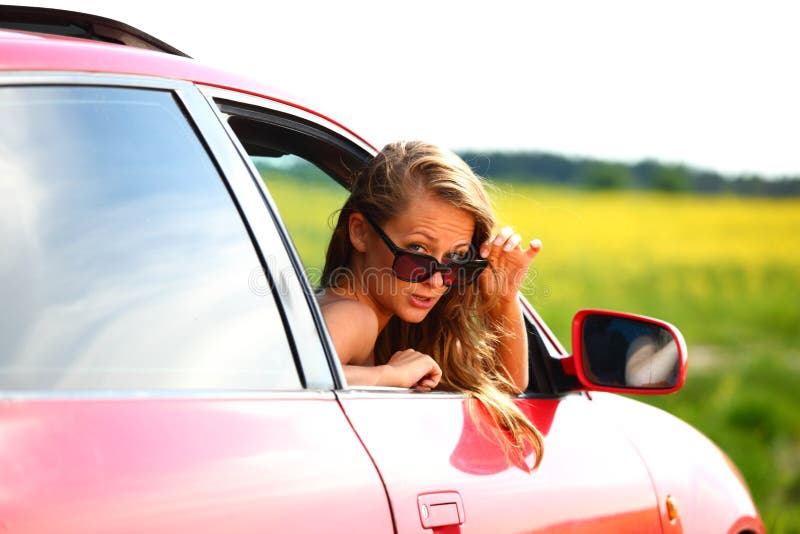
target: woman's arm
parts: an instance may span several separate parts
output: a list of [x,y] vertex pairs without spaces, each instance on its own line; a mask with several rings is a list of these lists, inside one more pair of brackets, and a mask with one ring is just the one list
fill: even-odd
[[350,385],[375,386],[387,386],[394,385],[395,381],[390,376],[390,369],[385,365],[376,366],[343,364],[343,369],[347,383]]
[[341,363],[348,385],[403,387],[407,388],[430,389],[437,385],[441,376],[441,370],[432,358],[412,349],[396,352],[385,365],[375,366],[372,354],[378,331],[378,320],[374,313],[366,306],[358,302],[343,299],[321,306],[322,313]]
[[500,360],[505,366],[515,385],[523,392],[528,386],[528,357],[527,336],[521,307],[518,298],[518,292],[526,276],[531,263],[541,249],[541,242],[537,239],[531,240],[528,248],[524,250],[520,247],[521,237],[509,227],[505,227],[490,240],[483,244],[480,251],[481,256],[489,260],[490,266],[480,277],[481,289],[487,299],[497,299],[497,303],[489,312],[492,319],[499,322],[507,334],[501,341],[498,353]]
[[441,377],[441,369],[431,357],[411,349],[396,352],[385,365],[374,366],[350,365],[343,365],[345,374],[348,384],[360,385],[388,386],[429,390],[437,385]]
[[524,319],[519,301],[515,297],[514,301],[504,300],[498,303],[490,312],[494,319],[500,322],[504,330],[508,332],[508,336],[503,338],[498,350],[500,358],[515,385],[523,392],[527,387],[529,378],[529,371],[527,335]]

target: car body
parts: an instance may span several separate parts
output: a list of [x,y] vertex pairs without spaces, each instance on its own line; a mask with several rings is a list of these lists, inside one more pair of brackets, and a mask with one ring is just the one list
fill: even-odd
[[[581,324],[591,311],[576,315],[575,355],[570,356],[527,301],[520,297],[529,331],[532,385],[516,402],[544,434],[546,453],[535,472],[514,464],[476,425],[461,394],[347,386],[284,213],[256,168],[256,159],[291,154],[310,162],[341,183],[377,151],[344,126],[255,81],[204,66],[170,49],[139,33],[122,45],[13,29],[0,31],[0,101],[5,127],[0,126],[0,211],[3,215],[2,303],[0,396],[0,529],[4,532],[593,532],[763,532],[763,526],[742,478],[723,452],[697,431],[668,414],[613,392],[660,392],[676,390],[685,377],[686,347],[680,346],[679,379],[672,387],[648,390],[593,384],[581,352]],[[118,36],[131,29],[113,21],[79,14],[34,9],[4,12],[29,21],[70,19]],[[682,337],[671,325],[628,314],[615,316],[664,326],[681,345]]]

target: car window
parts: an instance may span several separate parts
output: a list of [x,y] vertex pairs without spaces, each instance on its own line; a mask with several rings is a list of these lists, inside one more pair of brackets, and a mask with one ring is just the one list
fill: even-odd
[[104,87],[41,86],[0,88],[0,219],[0,284],[0,389],[13,390],[292,389],[301,387],[294,360],[274,297],[265,287],[261,267],[245,227],[217,169],[173,95],[169,91]]
[[[352,148],[335,144],[320,127],[315,127],[290,119],[283,114],[220,99],[217,102],[232,131],[236,135],[267,188],[299,254],[309,280],[314,288],[319,285],[325,254],[339,211],[347,197],[347,191],[344,185],[370,156],[364,153],[360,160],[352,155],[357,151]],[[526,317],[529,346],[530,371],[528,393],[547,393],[552,391],[544,361],[552,345],[536,325],[532,317]]]
[[370,155],[339,136],[309,121],[280,112],[268,110],[225,100],[217,100],[221,111],[226,115],[228,124],[239,140],[267,188],[303,264],[303,268],[313,287],[319,283],[326,250],[338,213],[348,195],[345,185]]
[[277,206],[297,250],[309,279],[314,287],[319,285],[327,245],[330,240],[339,210],[347,198],[347,190],[317,167],[306,160],[294,154],[286,154],[279,157],[250,156],[254,164]]

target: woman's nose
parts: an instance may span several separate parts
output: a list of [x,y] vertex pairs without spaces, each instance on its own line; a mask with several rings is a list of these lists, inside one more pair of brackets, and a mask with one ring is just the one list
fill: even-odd
[[444,286],[444,281],[442,272],[436,271],[428,280],[429,284],[432,288],[436,289],[440,288]]

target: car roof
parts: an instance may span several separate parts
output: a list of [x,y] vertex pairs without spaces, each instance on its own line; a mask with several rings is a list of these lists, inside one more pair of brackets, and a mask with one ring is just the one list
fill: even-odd
[[[145,36],[169,48],[164,50],[157,50],[149,44],[144,46],[103,42],[84,37],[78,38],[58,34],[33,32],[16,29],[0,29],[0,71],[30,72],[35,71],[79,72],[149,76],[181,80],[235,91],[265,98],[311,113],[335,124],[371,147],[368,142],[347,127],[312,109],[297,103],[297,98],[288,92],[245,76],[204,65],[164,43],[122,23],[99,17],[93,17],[107,24],[114,23],[137,34],[139,40]],[[6,14],[7,6],[0,6],[0,22]],[[93,16],[78,13],[89,18]]]
[[124,23],[108,18],[86,13],[59,9],[23,6],[0,5],[0,28],[12,29],[72,37],[103,42],[116,43],[188,57],[185,53],[145,32]]
[[82,39],[21,31],[0,29],[0,68],[4,71],[47,71],[86,72],[151,76],[175,79],[228,88],[279,100],[291,100],[290,96],[283,91],[237,74],[210,67],[186,57],[121,45],[95,42]]

